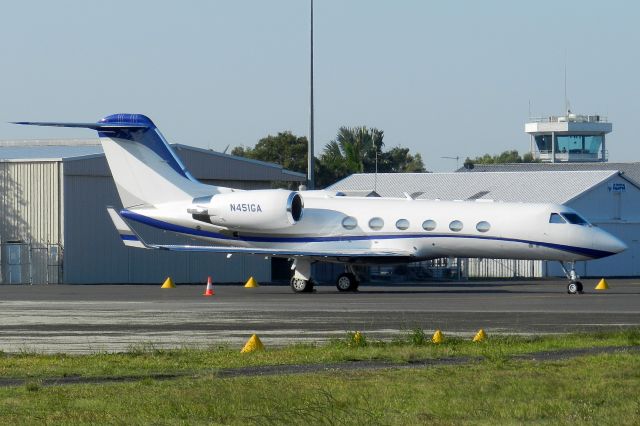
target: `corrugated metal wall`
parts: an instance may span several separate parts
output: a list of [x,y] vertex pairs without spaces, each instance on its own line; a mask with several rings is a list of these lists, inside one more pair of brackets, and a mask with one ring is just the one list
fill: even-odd
[[[207,276],[212,276],[214,282],[244,282],[249,276],[253,276],[259,281],[270,281],[270,262],[258,256],[248,256],[234,255],[228,260],[225,255],[205,253],[185,253],[165,252],[127,248],[123,245],[106,212],[105,205],[121,207],[114,182],[110,176],[88,176],[79,174],[67,175],[65,170],[64,186],[65,234],[65,251],[64,282],[72,284],[103,283],[160,283],[169,275],[178,283],[204,282]],[[176,242],[180,241],[158,230],[143,225],[133,224],[137,231],[146,239],[153,242]],[[80,165],[74,165],[70,172],[79,173],[85,168]]]
[[61,222],[60,163],[55,161],[25,162],[0,162],[0,242],[0,282],[12,284],[39,284],[59,282],[59,270],[57,262],[62,240]]
[[467,278],[483,278],[487,277],[496,278],[538,278],[543,276],[543,272],[542,261],[534,260],[493,259],[483,259],[473,258],[467,260],[463,273]]
[[34,244],[46,245],[52,243],[57,243],[61,241],[60,217],[60,189],[59,185],[60,167],[60,162],[5,162],[0,164],[0,236],[3,242],[12,241],[32,242]]

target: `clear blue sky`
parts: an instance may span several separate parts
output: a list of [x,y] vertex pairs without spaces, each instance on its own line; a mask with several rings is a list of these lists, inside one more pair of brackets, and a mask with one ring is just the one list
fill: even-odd
[[[510,149],[529,150],[529,138],[523,131],[530,104],[533,115],[560,114],[563,110],[565,57],[568,71],[568,92],[573,112],[606,114],[615,126],[608,145],[611,161],[640,161],[640,145],[633,130],[640,118],[640,24],[640,7],[636,2],[604,1],[438,1],[315,0],[316,76],[316,155],[341,126],[365,125],[384,129],[386,146],[402,145],[422,154],[428,170],[451,171],[456,163],[441,156],[473,156]],[[110,1],[63,0],[55,2],[23,0],[3,4],[0,23],[0,139],[92,137],[94,132],[68,129],[26,128],[5,123],[16,120],[94,121],[113,112],[138,112],[150,116],[169,140],[222,151],[228,145],[253,145],[260,138],[286,129],[303,136],[308,134],[308,60],[309,4],[308,0]]]

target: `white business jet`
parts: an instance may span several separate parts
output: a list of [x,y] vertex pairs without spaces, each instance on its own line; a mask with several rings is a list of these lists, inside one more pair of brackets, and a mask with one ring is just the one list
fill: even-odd
[[[108,211],[125,245],[136,248],[178,251],[205,251],[231,254],[244,253],[293,259],[291,286],[294,292],[311,292],[314,285],[310,264],[321,261],[345,264],[345,272],[336,280],[339,291],[352,291],[358,288],[359,280],[353,266],[357,264],[404,263],[444,257],[560,260],[570,281],[567,288],[570,294],[581,293],[582,287],[574,268],[574,261],[602,258],[624,251],[627,247],[622,241],[601,229],[593,226],[574,210],[563,205],[546,204],[472,202],[454,202],[383,198],[345,197],[329,191],[251,190],[246,191],[202,184],[190,174],[151,120],[141,114],[115,114],[93,123],[18,122],[27,125],[87,128],[97,130],[124,208],[118,212],[110,207]],[[144,242],[125,220],[140,223],[206,241],[209,245],[163,245]]]

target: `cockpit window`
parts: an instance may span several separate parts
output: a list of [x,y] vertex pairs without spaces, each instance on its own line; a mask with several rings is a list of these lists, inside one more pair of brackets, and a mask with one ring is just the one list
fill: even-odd
[[557,213],[551,213],[549,221],[549,223],[553,223],[560,224],[566,223],[565,219],[564,219]]
[[564,212],[560,214],[571,224],[581,225],[585,226],[589,224],[586,220],[579,215],[575,213],[568,212]]

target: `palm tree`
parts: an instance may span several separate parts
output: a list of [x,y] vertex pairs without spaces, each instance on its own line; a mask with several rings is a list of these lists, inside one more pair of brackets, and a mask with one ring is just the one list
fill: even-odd
[[371,163],[372,157],[375,162],[375,154],[380,152],[384,144],[383,140],[384,132],[375,128],[369,129],[365,126],[351,128],[347,127],[341,127],[335,139],[326,145],[323,158],[336,165],[341,162],[342,168],[349,173],[361,173],[365,171],[365,164]]

